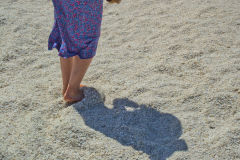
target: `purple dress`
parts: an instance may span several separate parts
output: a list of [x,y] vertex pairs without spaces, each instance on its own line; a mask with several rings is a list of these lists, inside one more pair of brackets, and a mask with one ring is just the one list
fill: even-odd
[[54,7],[54,24],[48,40],[48,50],[52,50],[55,47],[58,51],[58,55],[64,58],[68,58],[73,56],[78,55],[80,59],[88,59],[93,57],[96,53],[99,37],[100,39],[102,17],[103,7],[103,0],[52,0]]

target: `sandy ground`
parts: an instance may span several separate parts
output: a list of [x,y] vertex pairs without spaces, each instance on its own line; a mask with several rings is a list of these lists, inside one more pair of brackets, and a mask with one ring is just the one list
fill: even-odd
[[149,160],[179,160],[183,159],[220,160],[235,160],[240,159],[240,16],[240,0],[124,0],[120,5],[111,5],[104,1],[104,9],[101,36],[96,55],[83,81],[89,87],[84,90],[86,97],[82,102],[67,106],[63,103],[61,95],[61,73],[57,50],[47,51],[47,40],[53,25],[53,6],[51,0],[1,0],[0,5],[0,151],[0,160],[33,160],[37,159],[52,160]]

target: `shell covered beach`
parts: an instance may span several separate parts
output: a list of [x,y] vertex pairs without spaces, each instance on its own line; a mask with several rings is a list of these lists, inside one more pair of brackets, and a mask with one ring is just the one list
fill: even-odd
[[51,51],[47,51],[47,41],[54,22],[53,6],[51,0],[2,0],[0,4],[0,149],[0,160],[138,160],[232,160],[240,160],[240,9],[240,0],[234,0],[124,0],[119,4],[110,4],[104,0],[101,34],[96,54],[84,78],[82,84],[89,86],[84,88],[85,99],[78,103],[67,105],[63,102],[61,91],[62,86],[60,64],[56,49]]

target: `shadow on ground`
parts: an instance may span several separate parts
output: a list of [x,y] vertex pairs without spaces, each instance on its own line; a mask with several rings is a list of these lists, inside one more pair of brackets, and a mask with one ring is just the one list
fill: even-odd
[[[148,154],[151,160],[164,160],[172,155],[176,151],[184,151],[188,150],[187,144],[183,139],[179,139],[182,133],[181,123],[176,117],[170,114],[166,113],[161,113],[157,111],[149,106],[144,105],[140,105],[132,101],[127,98],[115,99],[113,102],[114,107],[111,109],[107,108],[104,104],[104,97],[103,100],[96,104],[96,100],[92,106],[88,101],[88,107],[84,107],[79,103],[72,104],[73,106],[83,118],[85,122],[85,124],[97,131],[98,131],[109,137],[113,138],[123,145],[127,146],[131,146],[135,149],[139,151],[143,151],[144,153]],[[92,91],[89,95],[89,99],[98,99],[95,97],[101,97],[100,93],[95,89],[91,87]]]

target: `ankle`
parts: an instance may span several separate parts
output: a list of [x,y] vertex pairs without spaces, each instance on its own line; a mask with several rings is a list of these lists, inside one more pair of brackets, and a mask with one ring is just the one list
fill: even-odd
[[79,86],[69,85],[71,84],[69,84],[66,91],[67,94],[75,94],[79,92]]
[[75,99],[79,99],[77,100],[84,98],[84,95],[83,90],[82,90],[79,88],[78,87],[75,91],[75,87],[74,90],[72,90],[69,88],[68,88],[63,96],[65,101],[69,101],[70,100],[71,101]]
[[73,90],[77,90],[79,86],[80,85],[76,85],[68,84],[68,89]]

